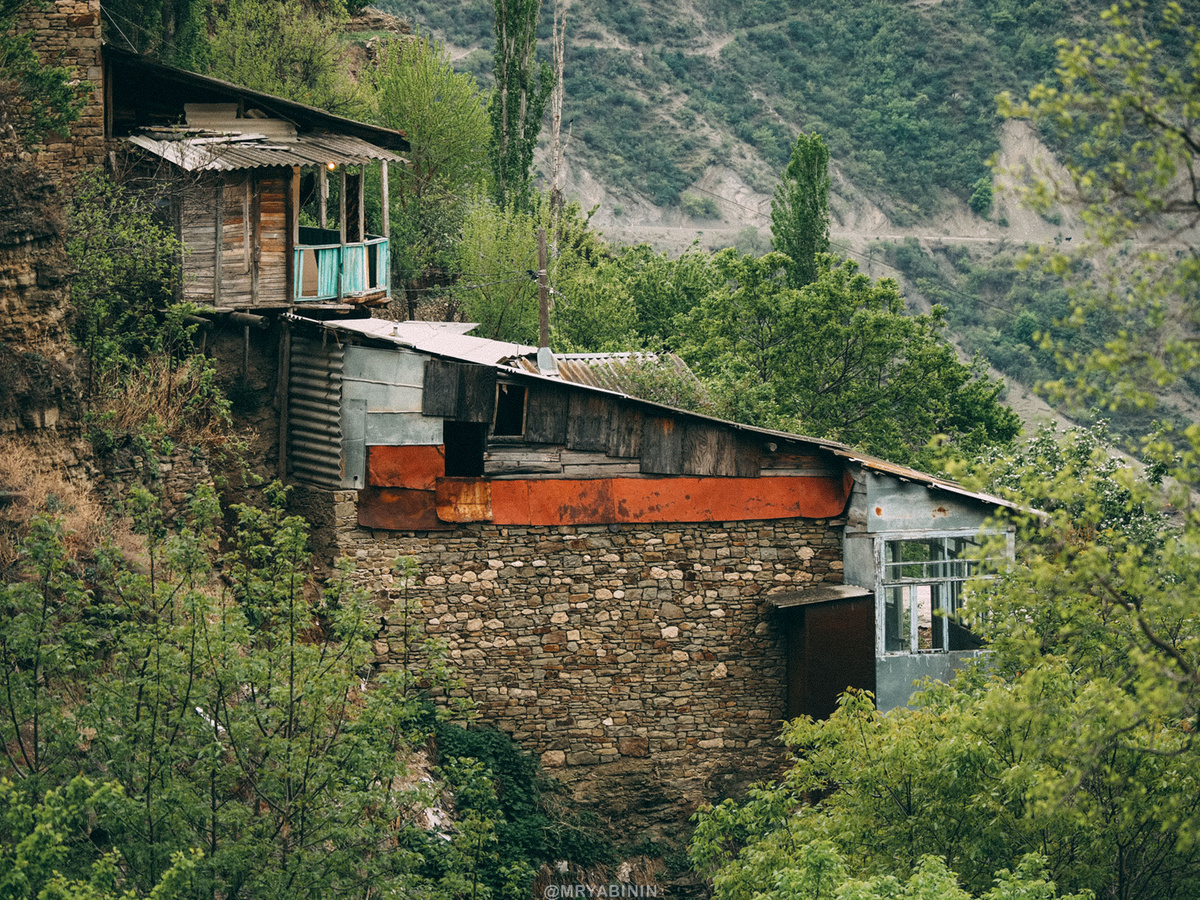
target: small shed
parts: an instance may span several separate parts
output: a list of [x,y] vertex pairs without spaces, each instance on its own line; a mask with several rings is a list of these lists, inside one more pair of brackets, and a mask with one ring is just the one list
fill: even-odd
[[[369,171],[377,169],[381,209],[388,209],[388,165],[402,163],[409,144],[400,132],[363,124],[294,102],[175,68],[105,45],[106,136],[145,154],[143,168],[168,197],[169,215],[184,245],[182,298],[206,306],[244,310],[327,304],[383,305],[390,299],[390,241],[387,215],[379,216],[377,233],[370,230],[364,193]],[[311,225],[301,225],[305,213]]]

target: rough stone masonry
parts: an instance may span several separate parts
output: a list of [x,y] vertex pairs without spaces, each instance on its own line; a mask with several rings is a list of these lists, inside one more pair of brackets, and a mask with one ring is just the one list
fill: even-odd
[[[403,658],[406,608],[426,636],[444,640],[483,722],[508,732],[581,798],[618,806],[636,801],[641,826],[672,819],[677,823],[701,801],[711,801],[776,772],[783,755],[778,736],[786,713],[785,636],[764,602],[771,591],[841,580],[841,521],[802,519],[725,523],[527,527],[472,525],[445,532],[375,532],[357,526],[353,493],[298,488],[295,506],[318,527],[319,551],[327,560],[346,555],[355,560],[355,579],[389,600],[377,649],[388,666]],[[420,572],[406,590],[392,570],[395,559],[415,556]]]

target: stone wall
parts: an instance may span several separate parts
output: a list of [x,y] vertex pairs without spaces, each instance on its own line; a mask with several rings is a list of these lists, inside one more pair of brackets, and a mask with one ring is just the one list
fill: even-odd
[[88,85],[88,100],[78,119],[71,125],[69,134],[50,136],[44,146],[36,148],[37,163],[42,170],[58,178],[68,178],[83,170],[103,164],[106,148],[104,131],[101,44],[101,0],[52,0],[46,3],[29,3],[18,26],[29,34],[34,50],[46,64],[64,67],[73,71],[77,80]]
[[727,523],[561,527],[463,526],[448,532],[414,533],[371,532],[356,525],[354,492],[297,490],[294,506],[318,528],[318,553],[353,557],[358,580],[388,599],[378,650],[393,666],[404,652],[405,591],[391,568],[397,556],[416,556],[421,569],[406,598],[426,636],[443,639],[484,721],[507,732],[539,757],[551,773],[631,827],[681,826],[696,804],[735,792],[776,770],[782,755],[777,739],[786,712],[785,635],[763,601],[769,592],[817,582],[841,582],[841,522],[799,519]]
[[0,163],[0,432],[37,431],[79,424],[79,394],[73,370],[67,318],[69,307],[69,267],[62,239],[64,224],[60,195],[55,183],[29,162],[11,161]]

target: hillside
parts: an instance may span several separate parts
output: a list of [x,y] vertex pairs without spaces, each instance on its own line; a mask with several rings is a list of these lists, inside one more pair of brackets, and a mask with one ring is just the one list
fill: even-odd
[[[1023,97],[1036,82],[1053,80],[1057,39],[1088,37],[1098,25],[1107,0],[845,0],[833,6],[771,0],[737,3],[726,0],[602,0],[565,4],[568,26],[566,67],[567,189],[609,239],[679,253],[694,243],[709,250],[732,245],[754,253],[769,249],[771,193],[798,131],[820,132],[831,148],[832,247],[874,277],[897,277],[914,311],[939,303],[949,310],[949,336],[964,358],[979,354],[1013,386],[1009,396],[1028,423],[1056,416],[1031,390],[1057,374],[1054,352],[1040,348],[1034,334],[1048,333],[1067,308],[1064,291],[1017,264],[1028,245],[1078,246],[1084,234],[1080,223],[1061,208],[1042,216],[1022,206],[1010,184],[1014,170],[1042,165],[1054,155],[1028,123],[1004,121],[996,114],[996,95],[1006,90]],[[379,6],[447,42],[459,67],[490,83],[492,5],[485,0],[379,0]],[[1179,426],[1193,420],[1200,400],[1189,383],[1166,395],[1155,416]],[[968,200],[981,181],[994,179],[988,161],[996,161],[995,204],[985,216],[972,211]],[[1152,428],[1151,414],[1120,414],[1113,423],[1119,435],[1138,438]],[[1056,338],[1081,347],[1094,346],[1099,336],[1056,330]],[[547,47],[553,2],[544,0],[541,47]]]
[[[572,131],[567,150],[571,191],[589,207],[598,204],[597,220],[611,236],[626,240],[646,239],[663,248],[687,246],[700,230],[703,244],[730,243],[740,228],[763,225],[776,174],[786,163],[793,138],[800,130],[821,132],[829,144],[833,161],[835,232],[942,227],[974,219],[965,205],[992,155],[1002,150],[1002,124],[995,114],[995,95],[1003,90],[1023,91],[1052,72],[1056,37],[1080,37],[1105,3],[1088,0],[953,0],[903,3],[855,0],[834,6],[767,0],[739,4],[723,0],[602,0],[568,5],[567,94],[565,117]],[[462,68],[489,82],[492,9],[487,0],[380,0],[378,5],[448,42]],[[543,30],[548,38],[551,3],[543,7]]]

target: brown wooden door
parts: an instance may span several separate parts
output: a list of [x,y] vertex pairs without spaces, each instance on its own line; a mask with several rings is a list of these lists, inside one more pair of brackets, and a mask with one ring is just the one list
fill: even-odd
[[827,718],[837,709],[837,697],[849,687],[875,691],[875,634],[873,598],[865,597],[802,606],[783,611],[788,648],[788,716],[808,715],[815,719]]

